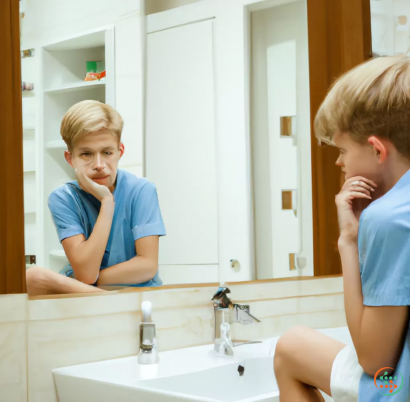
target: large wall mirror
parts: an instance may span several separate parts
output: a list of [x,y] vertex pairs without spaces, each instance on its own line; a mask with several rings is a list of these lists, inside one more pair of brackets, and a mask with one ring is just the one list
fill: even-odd
[[[185,0],[175,1],[143,0],[99,1],[97,11],[93,0],[82,1],[77,14],[67,2],[58,12],[46,1],[20,0],[20,10],[25,246],[26,266],[34,283],[71,279],[61,287],[52,285],[44,294],[113,290],[126,286],[153,287],[235,282],[341,274],[336,246],[337,226],[334,196],[340,187],[340,169],[334,166],[337,153],[317,143],[311,128],[312,117],[336,76],[370,57],[370,10],[374,51],[380,55],[403,52],[408,42],[407,18],[410,14],[404,1],[380,0],[343,2],[327,0]],[[88,99],[113,108],[100,110],[112,122],[111,110],[117,111],[124,121],[120,145],[111,151],[109,134],[115,139],[115,123],[103,128],[102,136],[86,134],[79,153],[61,137],[61,124],[69,108]],[[103,279],[84,276],[84,287],[73,284],[81,261],[92,260],[94,253],[100,258],[99,267],[112,269]],[[82,130],[95,119],[84,102],[74,118],[83,118]],[[91,238],[95,226],[106,234],[96,238],[85,257],[80,247]],[[116,208],[111,212],[98,185],[112,190]],[[112,213],[113,229],[98,224],[99,215]],[[82,172],[92,180],[85,188],[77,182]],[[108,171],[115,180],[111,183],[103,174]],[[349,32],[342,20],[351,18]],[[81,235],[77,243],[66,239]],[[355,37],[355,48],[348,38]]]

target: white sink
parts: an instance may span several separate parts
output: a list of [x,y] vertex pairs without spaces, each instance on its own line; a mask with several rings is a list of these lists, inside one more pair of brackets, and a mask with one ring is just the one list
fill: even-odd
[[[201,401],[214,402],[234,402],[279,401],[279,393],[273,370],[273,358],[278,336],[258,344],[245,345],[235,348],[235,357],[231,358],[214,357],[212,345],[201,346],[160,353],[160,363],[156,365],[139,365],[137,356],[69,367],[53,370],[60,402],[134,402],[138,401],[147,402]],[[326,334],[347,343],[352,343],[347,328],[320,330]],[[244,365],[246,369],[242,377],[238,373],[238,364]],[[325,397],[325,401],[332,401],[330,397]]]

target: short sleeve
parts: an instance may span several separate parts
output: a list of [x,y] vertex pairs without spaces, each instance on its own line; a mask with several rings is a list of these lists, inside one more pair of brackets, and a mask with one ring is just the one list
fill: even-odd
[[159,205],[156,187],[153,183],[147,181],[133,196],[131,208],[131,225],[134,238],[134,241],[144,237],[156,235],[161,236],[167,235],[166,233]]
[[62,191],[55,191],[48,197],[48,204],[58,235],[60,242],[67,238],[80,234],[86,234],[82,225],[76,209],[75,202],[70,194]]
[[373,306],[395,306],[410,305],[410,222],[406,219],[401,219],[397,216],[394,220],[386,220],[380,225],[368,231],[361,253],[361,262],[362,266],[361,275],[362,285],[364,300],[364,305]]

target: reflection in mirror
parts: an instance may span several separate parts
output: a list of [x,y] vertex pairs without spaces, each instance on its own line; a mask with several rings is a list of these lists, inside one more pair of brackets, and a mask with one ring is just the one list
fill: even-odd
[[69,2],[57,11],[50,1],[41,2],[21,0],[21,48],[24,142],[25,237],[27,269],[27,286],[29,295],[100,292],[120,286],[135,287],[160,286],[162,282],[158,272],[158,257],[159,237],[166,234],[155,185],[144,177],[143,170],[142,80],[143,2],[133,1],[114,3],[108,1],[98,2],[98,14],[93,0]]
[[251,106],[252,124],[251,134],[253,170],[255,233],[256,279],[266,279],[313,275],[312,210],[310,143],[309,69],[306,1],[294,1],[286,4],[251,12],[252,60],[252,102]]
[[[216,117],[224,94],[218,87],[218,75],[224,68],[222,58],[216,59],[217,43],[225,40],[222,31],[216,31],[214,16],[198,19],[198,9],[184,7],[157,20],[141,13],[143,3],[123,1],[120,6],[106,0],[107,10],[97,19],[93,0],[72,2],[70,12],[53,15],[53,9],[23,0],[22,38],[23,112],[25,143],[26,252],[28,264],[37,263],[27,271],[29,293],[33,295],[56,293],[94,292],[125,286],[153,286],[225,281],[220,269],[229,270],[228,278],[269,279],[313,274],[309,130],[309,86],[307,38],[306,1],[295,1],[272,7],[273,1],[259,1],[259,11],[250,12],[251,49],[252,130],[255,250],[240,251],[242,239],[253,239],[253,229],[246,225],[248,233],[233,247],[226,262],[219,259],[226,254],[226,241],[221,242],[221,218],[218,214],[218,202],[226,190],[217,187],[218,167],[218,135],[222,129]],[[239,166],[247,163],[245,153],[238,153]],[[144,19],[148,20],[148,32],[143,32]],[[250,262],[254,253],[256,257],[256,270]],[[202,1],[180,1],[179,6]],[[143,42],[146,46],[146,59],[143,64]],[[76,18],[76,10],[85,17],[80,21]],[[252,198],[250,192],[240,196]],[[245,23],[231,19],[231,23]],[[145,87],[145,112],[143,92]]]
[[[122,286],[151,286],[259,280],[313,275],[312,204],[308,43],[306,1],[245,0],[241,3],[209,0],[148,1],[145,16],[143,0],[101,1],[89,0],[65,2],[56,13],[52,0],[36,1],[22,0],[21,48],[22,56],[26,246],[29,290],[33,294],[95,292]],[[218,1],[225,7],[214,7]],[[43,268],[30,267],[34,263]]]

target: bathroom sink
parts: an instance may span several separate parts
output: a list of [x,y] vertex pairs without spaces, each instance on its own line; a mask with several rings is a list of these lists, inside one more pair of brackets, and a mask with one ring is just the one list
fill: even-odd
[[170,394],[185,396],[190,400],[216,401],[231,402],[272,401],[279,401],[279,393],[273,370],[273,357],[265,357],[246,360],[245,365],[245,371],[241,377],[238,372],[238,364],[231,364],[223,367],[219,367],[198,372],[172,377],[143,381],[139,386],[143,389],[160,391]]
[[[216,357],[213,353],[213,345],[200,346],[160,353],[160,363],[156,365],[140,365],[136,356],[68,367],[53,370],[60,402],[110,402],[114,401],[127,402],[143,401],[156,402],[194,401],[213,402],[234,402],[279,401],[279,393],[273,370],[273,358],[278,337],[265,340],[261,343],[245,345],[235,348],[235,356],[227,358]],[[347,343],[352,343],[347,328],[323,329],[323,333]],[[244,366],[244,372],[241,377],[237,369],[239,365]],[[333,400],[325,395],[326,402]]]
[[[277,339],[273,338],[258,344],[243,345],[235,349],[235,356],[227,358],[214,356],[213,345],[208,345],[160,353],[160,363],[156,365],[139,365],[137,356],[75,366],[53,370],[60,402],[105,402],[119,401],[123,402],[148,401],[152,402],[173,401],[197,401],[222,402],[239,401],[243,402],[258,401],[278,401],[278,391],[273,371],[273,354]],[[241,377],[238,371],[239,364],[246,369]]]

